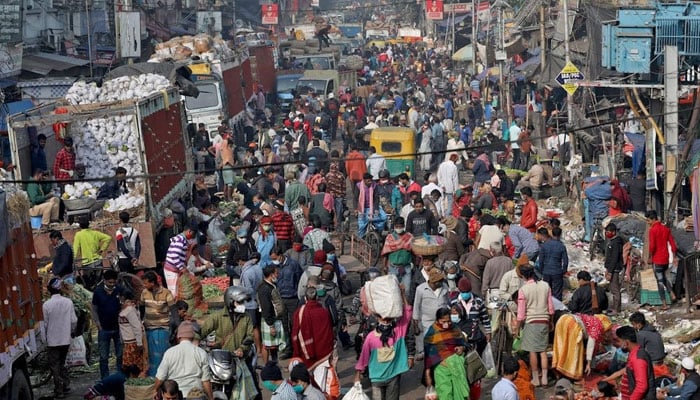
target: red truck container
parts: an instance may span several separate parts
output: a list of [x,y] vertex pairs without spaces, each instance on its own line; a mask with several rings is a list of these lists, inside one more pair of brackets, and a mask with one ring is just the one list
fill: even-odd
[[[193,176],[185,172],[194,170],[191,146],[186,131],[186,118],[184,105],[177,89],[173,87],[164,92],[155,93],[142,99],[106,104],[92,104],[77,106],[68,106],[58,103],[51,103],[11,116],[7,121],[17,178],[28,179],[31,173],[31,154],[30,135],[43,133],[48,137],[46,151],[50,166],[59,147],[51,127],[56,122],[66,123],[69,133],[77,144],[81,136],[79,132],[81,125],[88,120],[113,116],[134,115],[132,131],[139,135],[138,147],[142,169],[149,178],[144,180],[145,192],[145,217],[135,221],[135,227],[140,233],[142,248],[140,264],[149,267],[156,267],[154,236],[162,227],[165,210],[175,200],[181,198],[191,191]],[[37,258],[50,257],[48,233],[35,234],[34,245]],[[113,236],[119,221],[102,220],[98,228]],[[77,229],[69,228],[62,232],[65,239],[71,242]],[[68,114],[54,114],[57,107],[68,108]],[[110,250],[116,250],[113,242]],[[106,171],[107,177],[112,173]]]
[[0,186],[0,216],[4,221],[0,225],[0,289],[0,341],[0,400],[30,400],[32,396],[27,365],[45,347],[41,334],[43,327],[43,321],[41,283],[37,271],[32,232],[27,215],[20,219],[15,216],[8,216],[7,205],[11,197],[19,194],[5,193]]
[[263,88],[266,93],[273,93],[275,86],[276,74],[275,49],[273,44],[267,44],[250,47],[249,48],[252,76],[253,81],[259,83]]

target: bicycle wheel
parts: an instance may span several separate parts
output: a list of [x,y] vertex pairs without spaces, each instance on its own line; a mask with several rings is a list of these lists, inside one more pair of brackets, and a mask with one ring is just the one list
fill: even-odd
[[381,236],[376,230],[372,230],[367,233],[365,238],[372,250],[372,255],[371,266],[376,266],[378,262],[380,257],[380,253],[382,249],[383,243]]
[[53,376],[48,362],[48,355],[46,351],[42,351],[30,362],[28,366],[30,378],[30,384],[32,388],[38,388],[50,382]]

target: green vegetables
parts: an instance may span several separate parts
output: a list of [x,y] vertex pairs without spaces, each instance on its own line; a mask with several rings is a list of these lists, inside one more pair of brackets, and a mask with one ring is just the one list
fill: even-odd
[[143,378],[131,378],[127,379],[126,384],[126,385],[135,386],[149,386],[155,384],[155,378],[151,377],[147,377]]
[[204,284],[203,287],[203,298],[208,299],[222,296],[224,294],[223,293],[220,288],[213,284]]

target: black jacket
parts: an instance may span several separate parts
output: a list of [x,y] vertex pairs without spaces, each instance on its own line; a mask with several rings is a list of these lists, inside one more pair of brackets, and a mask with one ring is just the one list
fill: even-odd
[[[590,284],[582,286],[575,290],[568,305],[569,310],[573,313],[579,313],[593,315],[594,313],[592,309],[592,293]],[[594,284],[598,300],[598,314],[608,308],[608,300],[604,289]]]
[[52,266],[53,274],[59,277],[63,277],[72,273],[73,273],[73,262],[74,260],[73,251],[69,243],[65,241],[55,248],[55,254]]
[[621,237],[617,235],[611,239],[606,240],[605,249],[605,258],[604,265],[607,272],[610,273],[621,272],[624,268],[623,257],[623,253],[624,241]]

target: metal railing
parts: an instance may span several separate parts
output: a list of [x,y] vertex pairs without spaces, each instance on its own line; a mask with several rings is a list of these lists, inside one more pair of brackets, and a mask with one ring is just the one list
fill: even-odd
[[700,252],[694,252],[687,256],[683,257],[679,257],[678,267],[684,269],[684,285],[689,307],[691,307],[694,303],[700,299]]

